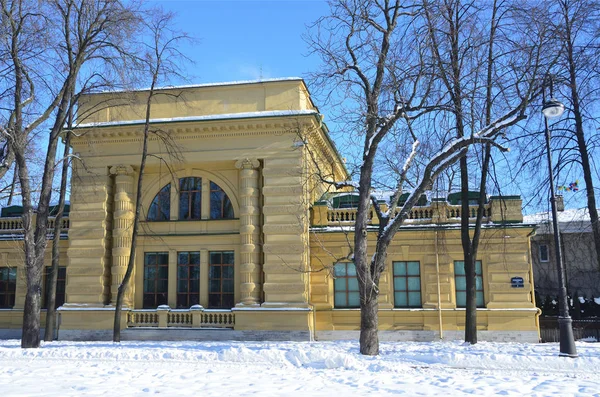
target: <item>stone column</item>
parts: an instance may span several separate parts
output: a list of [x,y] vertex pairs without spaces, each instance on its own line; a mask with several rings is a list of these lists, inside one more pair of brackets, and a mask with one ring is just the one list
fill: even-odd
[[[131,236],[134,216],[133,183],[133,170],[131,166],[127,165],[117,165],[110,168],[110,173],[115,176],[114,210],[113,217],[113,237],[111,279],[111,302],[115,305],[117,296],[118,288],[124,277],[130,257],[131,241]],[[133,307],[133,292],[131,286],[129,287],[123,301],[123,306],[128,307]]]
[[258,242],[259,242],[260,215],[259,196],[259,173],[258,168],[260,164],[258,160],[254,159],[244,159],[236,162],[236,168],[240,169],[240,196],[241,200],[240,213],[241,259],[240,273],[241,277],[241,286],[240,290],[241,302],[237,306],[260,306],[260,291],[261,287],[260,283],[261,271]]

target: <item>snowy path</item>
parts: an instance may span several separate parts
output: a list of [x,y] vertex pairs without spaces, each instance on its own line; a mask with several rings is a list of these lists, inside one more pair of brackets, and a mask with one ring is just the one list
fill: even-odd
[[458,343],[382,343],[380,357],[361,357],[355,343],[345,342],[319,343],[290,343],[144,342],[124,342],[120,345],[100,342],[57,342],[46,344],[40,349],[21,350],[18,341],[0,341],[0,388],[6,396],[99,396],[104,395],[141,396],[151,394],[174,396],[200,395],[205,396],[256,395],[267,396],[356,396],[374,393],[378,396],[396,395],[417,396],[510,395],[557,396],[600,396],[600,343],[578,343],[579,359],[557,358],[558,345],[554,344],[505,344],[483,343],[473,346],[463,346]]

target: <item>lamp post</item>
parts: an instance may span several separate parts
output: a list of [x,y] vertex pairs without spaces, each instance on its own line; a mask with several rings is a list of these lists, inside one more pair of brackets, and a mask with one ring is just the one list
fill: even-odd
[[[555,254],[558,274],[559,288],[559,315],[558,320],[560,336],[560,356],[569,357],[577,357],[577,353],[574,341],[571,318],[569,314],[569,309],[567,300],[566,279],[561,246],[560,241],[559,226],[557,212],[556,196],[554,190],[554,185],[552,161],[550,146],[550,140],[551,136],[548,124],[548,119],[560,117],[564,111],[564,105],[560,102],[553,98],[553,81],[551,76],[546,76],[543,85],[543,101],[542,112],[544,116],[545,134],[545,140],[549,173],[550,197],[552,211]],[[546,101],[546,87],[550,88],[550,99]]]

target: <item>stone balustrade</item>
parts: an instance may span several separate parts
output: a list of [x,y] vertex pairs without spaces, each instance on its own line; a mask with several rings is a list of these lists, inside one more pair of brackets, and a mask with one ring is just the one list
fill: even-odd
[[[462,205],[452,205],[445,201],[434,201],[426,206],[414,206],[408,213],[404,224],[441,224],[460,223]],[[522,222],[523,218],[521,210],[522,200],[517,196],[493,196],[484,207],[484,223],[490,222],[497,223],[513,223]],[[325,203],[318,202],[312,209],[311,225],[316,227],[349,226],[353,225],[356,219],[357,208],[332,208]],[[469,208],[470,222],[475,223],[478,206],[473,204]],[[374,211],[369,210],[369,220],[372,225],[378,225],[379,221]],[[388,204],[380,204],[382,211],[388,211]]]
[[[24,231],[23,225],[23,221],[21,217],[0,217],[0,234],[22,234]],[[52,232],[54,228],[55,224],[55,217],[49,217],[47,222],[48,232]],[[63,232],[66,232],[69,228],[69,217],[63,217],[61,227]],[[35,214],[33,221],[35,223]]]
[[206,309],[198,305],[188,309],[172,309],[167,306],[160,306],[156,309],[130,310],[127,315],[127,327],[133,327],[184,328],[233,328],[235,324],[235,314],[229,310],[214,310]]

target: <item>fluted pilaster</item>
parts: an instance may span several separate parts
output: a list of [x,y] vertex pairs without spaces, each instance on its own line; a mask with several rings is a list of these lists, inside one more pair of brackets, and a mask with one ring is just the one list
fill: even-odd
[[254,159],[245,159],[236,162],[236,167],[240,169],[240,195],[241,199],[240,214],[241,256],[241,264],[240,268],[241,282],[241,301],[240,306],[260,306],[261,275],[259,239],[260,227],[259,186],[259,173],[258,168],[260,164],[258,160]]
[[[131,235],[134,216],[133,189],[133,170],[131,166],[127,165],[118,165],[111,167],[110,172],[115,179],[113,225],[113,237],[111,278],[111,288],[112,304],[116,302],[118,288],[124,277],[130,257],[131,241]],[[123,299],[123,305],[127,307],[133,307],[133,291],[129,287]]]

